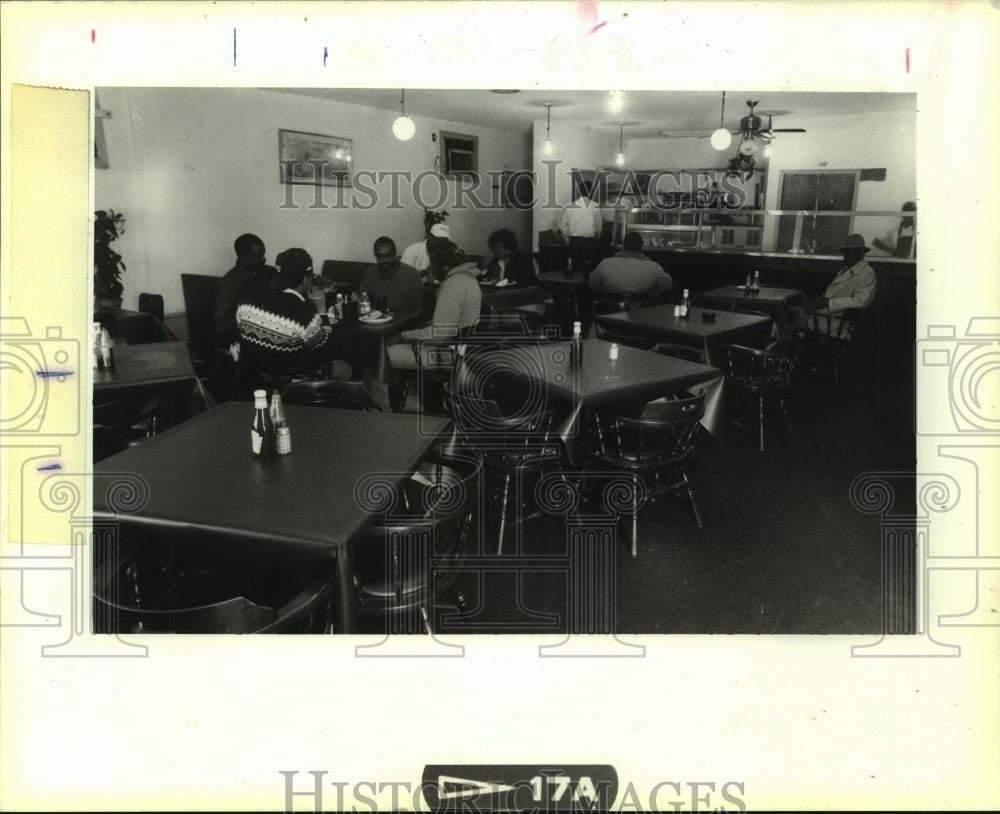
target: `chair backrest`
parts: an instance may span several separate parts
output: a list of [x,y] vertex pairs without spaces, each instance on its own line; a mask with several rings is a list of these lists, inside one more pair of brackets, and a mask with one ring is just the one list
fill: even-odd
[[422,598],[441,588],[448,579],[433,579],[430,560],[457,557],[465,548],[473,529],[473,517],[480,500],[483,466],[483,454],[471,447],[450,445],[441,448],[422,464],[402,489],[403,505],[398,504],[383,518],[367,529],[362,545],[358,546],[355,567],[356,582],[361,596],[385,598],[392,604],[405,604],[407,599]]
[[651,349],[653,352],[697,363],[704,363],[704,352],[696,348],[670,343],[656,343]]
[[598,329],[595,333],[602,339],[606,341],[642,350],[651,350],[655,344],[653,340],[645,337],[635,336],[631,336],[608,331],[602,327],[598,327]]
[[363,273],[366,269],[373,265],[374,261],[370,262],[360,261],[324,260],[322,267],[322,276],[332,282],[352,287],[360,286]]
[[185,305],[189,343],[200,359],[211,359],[214,355],[214,351],[220,341],[215,328],[215,309],[221,277],[192,274],[182,274],[181,278]]
[[725,375],[730,380],[755,387],[781,388],[789,385],[801,350],[801,343],[796,340],[787,340],[788,344],[781,346],[777,343],[767,350],[758,349],[729,344],[724,345],[726,364]]
[[162,295],[158,294],[144,293],[140,293],[138,303],[139,311],[155,315],[161,322],[164,320],[164,301]]
[[593,426],[591,433],[602,456],[618,462],[630,461],[642,464],[662,464],[688,457],[692,452],[704,411],[704,394],[667,401],[649,402],[639,417],[616,414],[607,415],[593,414]]
[[294,381],[286,389],[283,399],[286,404],[382,412],[382,408],[372,399],[361,381],[328,380]]

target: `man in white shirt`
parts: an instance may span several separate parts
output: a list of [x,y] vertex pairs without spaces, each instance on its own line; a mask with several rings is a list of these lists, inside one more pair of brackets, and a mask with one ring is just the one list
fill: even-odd
[[409,245],[404,251],[400,258],[402,264],[412,266],[425,277],[431,262],[427,250],[427,242],[430,237],[437,237],[450,238],[450,229],[446,224],[438,223],[432,225],[425,240]]
[[590,198],[592,186],[588,183],[583,183],[580,196],[564,209],[560,223],[560,233],[569,243],[569,256],[577,270],[589,271],[592,267],[594,245],[603,228],[603,221],[599,205]]
[[[898,226],[889,227],[873,239],[873,247],[886,253],[890,256],[902,258],[915,258],[915,219],[913,215],[903,216]],[[916,212],[916,202],[907,201],[902,206],[903,212]]]

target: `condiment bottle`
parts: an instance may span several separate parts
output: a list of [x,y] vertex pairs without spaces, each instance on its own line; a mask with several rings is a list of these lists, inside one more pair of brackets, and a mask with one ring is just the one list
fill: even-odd
[[266,390],[254,390],[254,407],[255,411],[251,428],[252,454],[259,458],[269,457],[274,454],[275,440],[275,429],[268,410]]
[[111,371],[115,371],[115,364],[112,344],[109,333],[106,328],[101,328],[99,354],[104,370]]
[[612,361],[616,361],[619,357],[619,347],[617,343],[611,343],[609,350],[609,359]]
[[690,304],[689,289],[684,289],[683,292],[680,307],[680,316],[685,319],[688,315],[688,311]]
[[99,370],[104,370],[104,363],[101,351],[101,339],[102,329],[99,322],[92,323],[93,333],[93,343],[92,345],[93,367]]
[[278,428],[286,424],[286,418],[280,393],[277,389],[273,389],[269,412],[274,427]]
[[573,263],[572,258],[568,258],[567,261],[565,275],[568,278],[572,276],[573,270]]
[[570,348],[571,367],[578,368],[582,365],[583,347],[582,331],[581,322],[577,321],[573,323],[573,333]]
[[755,270],[752,285],[752,292],[755,294],[759,293],[760,288],[759,277],[759,271]]

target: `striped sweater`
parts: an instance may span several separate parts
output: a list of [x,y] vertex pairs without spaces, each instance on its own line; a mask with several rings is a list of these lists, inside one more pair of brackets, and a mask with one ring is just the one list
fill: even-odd
[[276,374],[300,371],[320,363],[325,357],[328,334],[322,327],[320,317],[312,303],[304,299],[297,291],[287,289],[281,292],[248,291],[235,314],[240,337],[241,361],[248,366],[262,372]]

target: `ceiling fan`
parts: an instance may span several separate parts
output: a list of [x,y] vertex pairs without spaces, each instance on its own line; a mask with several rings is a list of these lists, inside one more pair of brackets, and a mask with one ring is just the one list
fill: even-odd
[[[743,140],[758,138],[767,141],[773,140],[776,133],[806,133],[806,129],[798,128],[773,128],[773,114],[765,114],[768,120],[766,129],[762,127],[762,117],[755,114],[754,109],[760,102],[747,100],[746,104],[749,108],[749,114],[741,118],[738,129],[728,129],[732,135],[741,136]],[[710,138],[715,131],[707,129],[698,130],[667,130],[661,131],[661,136],[667,138]],[[720,129],[725,129],[723,124],[724,116],[725,92],[723,92],[722,105],[722,116],[720,120]]]

